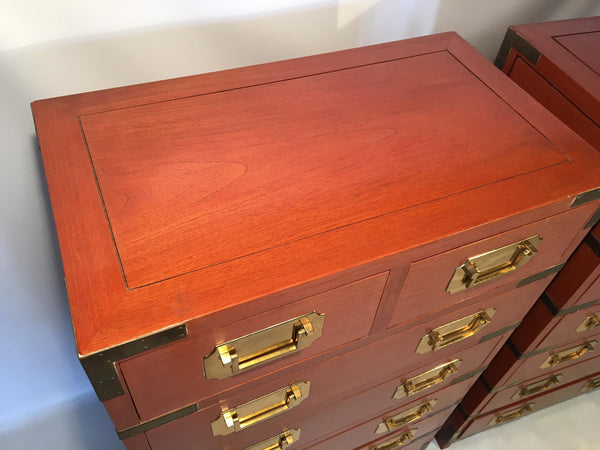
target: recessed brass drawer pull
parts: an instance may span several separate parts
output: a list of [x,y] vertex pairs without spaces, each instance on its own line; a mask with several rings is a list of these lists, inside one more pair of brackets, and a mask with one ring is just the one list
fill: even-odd
[[214,436],[224,436],[244,429],[264,421],[279,414],[298,406],[309,394],[310,382],[301,382],[274,392],[233,409],[225,411],[215,420],[211,424],[212,431]]
[[600,377],[599,377],[595,379],[591,379],[578,391],[583,392],[587,392],[595,389],[600,388]]
[[299,440],[300,434],[301,429],[291,429],[279,435],[266,440],[259,443],[246,448],[245,450],[282,450],[286,449]]
[[579,358],[588,352],[593,350],[596,344],[596,341],[591,341],[585,343],[580,346],[562,351],[551,355],[544,361],[540,368],[545,368],[553,366]]
[[406,397],[422,391],[442,382],[450,375],[457,372],[458,368],[462,362],[459,358],[436,367],[428,371],[409,379],[402,385],[398,386],[393,396],[396,399]]
[[600,312],[596,312],[587,317],[586,318],[576,329],[577,332],[581,332],[588,331],[588,330],[600,327]]
[[431,351],[435,351],[465,339],[474,335],[489,323],[497,310],[491,307],[484,310],[436,328],[422,338],[416,350],[417,354],[423,354]]
[[414,421],[419,419],[429,412],[433,410],[433,407],[437,401],[437,399],[433,399],[411,408],[385,420],[376,427],[375,434],[379,434],[394,430]]
[[286,355],[308,347],[321,336],[325,315],[313,312],[234,340],[215,347],[212,353],[204,358],[205,375],[207,379],[222,379],[230,377],[250,368],[255,367]]
[[528,385],[520,388],[511,398],[517,400],[529,396],[534,395],[547,390],[556,385],[560,383],[560,379],[564,375],[560,374],[556,374],[558,375],[553,375],[548,378]]
[[488,423],[488,426],[499,425],[513,420],[521,417],[532,412],[534,403],[530,401],[530,403],[525,404],[518,407],[502,413],[496,414],[494,418]]
[[413,439],[416,429],[410,429],[403,433],[398,437],[393,440],[386,442],[374,447],[370,447],[370,450],[392,450],[400,447],[412,439]]
[[522,241],[488,252],[468,258],[466,262],[461,266],[457,268],[448,285],[446,290],[452,294],[462,291],[494,279],[517,269],[526,263],[536,254],[543,238],[537,235]]

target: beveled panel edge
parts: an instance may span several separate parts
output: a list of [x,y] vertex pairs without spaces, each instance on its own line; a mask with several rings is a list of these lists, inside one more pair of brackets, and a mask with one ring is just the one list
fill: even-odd
[[573,313],[586,308],[593,306],[600,301],[600,300],[594,300],[583,304],[579,304],[568,308],[560,309],[558,307],[554,302],[551,297],[547,292],[544,292],[540,298],[543,304],[554,317],[558,317]]
[[600,188],[596,188],[591,190],[578,194],[572,202],[570,207],[573,208],[600,199]]
[[86,357],[80,357],[80,361],[98,397],[102,402],[124,394],[124,389],[116,367],[116,361],[148,351],[186,337],[188,333],[187,326],[183,324],[121,345],[104,350]]
[[488,340],[502,335],[518,327],[521,323],[521,321],[514,323],[498,330],[482,337],[478,343],[482,343]]
[[508,56],[510,49],[513,48],[532,64],[535,66],[539,60],[541,54],[535,47],[522,37],[511,27],[509,27],[503,40],[494,64],[500,69],[502,70]]
[[161,426],[170,422],[181,418],[198,411],[198,407],[195,403],[174,411],[134,426],[121,431],[117,431],[117,435],[120,440],[125,440],[138,434],[143,433],[159,426]]
[[584,229],[587,229],[592,227],[597,223],[600,221],[600,206],[596,211],[591,217],[584,227]]
[[540,272],[529,276],[520,280],[516,286],[518,288],[537,281],[559,271],[563,268],[566,263],[562,263],[551,267]]
[[449,383],[449,385],[453,385],[459,383],[477,375],[481,373],[486,369],[487,369],[488,365],[484,365],[484,366],[478,368],[453,380]]

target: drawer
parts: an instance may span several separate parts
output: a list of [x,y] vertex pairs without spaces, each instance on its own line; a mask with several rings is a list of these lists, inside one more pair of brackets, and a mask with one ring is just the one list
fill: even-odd
[[544,349],[570,341],[576,338],[587,338],[600,333],[600,305],[596,303],[593,307],[577,310],[569,314],[555,316],[548,308],[542,297],[534,306],[525,317],[522,323],[511,336],[511,340],[516,346],[520,353],[524,354],[532,352],[538,349]]
[[390,450],[398,448],[402,448],[402,450],[424,450],[434,438],[437,431],[437,429],[419,437],[415,437],[411,438],[411,433],[407,433],[406,431],[401,431],[390,435],[383,439],[378,440],[364,446],[360,447],[360,450]]
[[600,371],[600,357],[596,357],[589,360],[561,369],[556,370],[543,376],[521,382],[515,385],[490,392],[483,376],[472,387],[461,403],[464,411],[468,416],[481,415],[518,401],[527,399],[542,393],[559,388],[586,376]]
[[[208,333],[186,339],[127,360],[119,365],[141,419],[146,420],[185,405],[241,385],[272,372],[297,363],[317,354],[340,346],[368,335],[387,279],[387,273],[383,273],[285,306],[212,331]],[[228,350],[234,348],[239,356],[226,365],[218,357],[217,348],[226,344]],[[209,361],[216,364],[219,375],[227,377],[223,379],[207,379],[206,367]],[[313,333],[302,333],[299,317],[306,317],[314,323]],[[245,362],[247,369],[243,368],[234,374],[230,368],[237,361]],[[234,341],[248,335],[249,339]],[[322,323],[322,330],[316,327]],[[304,340],[310,340],[305,347]],[[250,364],[254,358],[257,364]],[[311,336],[320,333],[315,339]]]
[[[391,398],[398,385],[397,380],[367,390],[339,402],[318,403],[323,397],[327,397],[329,385],[315,378],[309,383],[296,383],[285,388],[289,395],[293,395],[291,389],[295,386],[302,391],[305,398],[298,406],[291,407],[294,401],[303,397],[294,397],[283,409],[279,404],[277,396],[273,396],[273,401],[256,403],[256,411],[251,403],[242,404],[244,400],[232,399],[227,405],[239,403],[244,406],[226,409],[225,403],[207,408],[147,432],[148,441],[153,449],[176,449],[197,448],[197,442],[202,442],[202,449],[244,448],[282,434],[287,430],[301,430],[299,442],[303,445],[308,445],[343,429],[359,424],[367,418],[377,416],[377,422],[371,429],[365,442],[393,432],[399,428],[445,409],[456,403],[471,385],[474,379],[470,378],[423,397],[417,399],[402,397],[398,400]],[[223,436],[215,436],[211,429],[211,423],[217,419],[219,431],[225,430],[224,414],[233,409],[240,418],[239,423],[229,429],[240,427],[239,431],[232,432]],[[262,398],[262,389],[250,394],[258,398]],[[271,416],[270,404],[275,413],[280,408],[286,411]],[[259,417],[270,417],[263,421]],[[246,427],[245,423],[253,424]]]
[[483,295],[505,283],[514,287],[529,276],[539,273],[563,261],[567,257],[564,253],[571,243],[576,231],[584,226],[589,217],[589,211],[571,211],[540,221],[415,262],[411,265],[390,320],[389,326],[395,326],[411,320],[423,314],[423,299],[427,299],[427,310],[434,310],[449,306],[478,295]]
[[569,366],[595,357],[600,355],[600,338],[593,337],[589,339],[581,339],[524,357],[517,356],[514,345],[509,340],[498,353],[483,374],[492,388],[497,388],[530,379],[540,377]]
[[572,383],[562,388],[551,391],[546,394],[537,396],[529,400],[513,404],[501,409],[485,415],[476,418],[468,423],[460,436],[461,439],[496,426],[512,421],[529,414],[590,391],[600,387],[600,372]]
[[600,228],[597,224],[586,237],[573,254],[565,266],[548,287],[547,293],[555,311],[563,310],[596,301],[600,298]]
[[378,425],[382,421],[383,417],[376,418],[362,424],[311,447],[311,450],[333,450],[331,449],[372,448],[388,442],[405,441],[415,440],[430,433],[441,426],[452,410],[452,406],[445,410],[402,428],[402,429],[377,440],[373,441],[374,436],[373,431]]
[[[480,372],[482,367],[492,358],[496,350],[507,337],[503,335],[490,339],[479,345],[453,354],[445,359],[439,359],[433,364],[422,366],[411,365],[403,358],[398,356],[398,348],[404,341],[403,336],[399,335],[382,340],[328,360],[316,365],[298,370],[290,371],[284,376],[265,378],[249,387],[244,386],[229,393],[224,393],[208,408],[202,407],[209,418],[204,418],[203,428],[198,428],[206,438],[212,436],[209,424],[224,410],[248,403],[256,398],[260,398],[283,387],[306,381],[310,383],[310,396],[302,401],[300,405],[282,416],[285,419],[303,414],[305,410],[315,411],[375,385],[380,385],[382,380],[389,380],[381,386],[380,396],[373,398],[378,409],[373,410],[373,414],[400,406],[430,392],[456,384]],[[149,421],[149,426],[133,427],[119,432],[121,438],[125,438],[142,430],[152,428],[153,421]],[[463,391],[456,393],[456,401],[462,396]],[[271,430],[271,434],[277,434],[281,429]],[[162,423],[160,416],[155,423]],[[268,422],[265,427],[273,427]]]

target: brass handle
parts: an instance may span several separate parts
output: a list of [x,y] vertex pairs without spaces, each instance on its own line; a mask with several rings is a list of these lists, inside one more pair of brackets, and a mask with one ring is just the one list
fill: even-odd
[[226,410],[215,420],[211,424],[212,431],[214,436],[224,436],[244,429],[259,423],[295,407],[308,397],[310,384],[309,382],[301,382],[274,392],[233,409]]
[[591,329],[600,327],[600,312],[598,312],[586,317],[586,318],[576,329],[577,332],[582,332],[587,331]]
[[596,341],[591,341],[585,343],[578,347],[572,348],[550,355],[542,364],[539,368],[545,368],[550,367],[570,361],[579,358],[588,352],[593,350],[595,345],[596,345]]
[[546,379],[528,385],[520,388],[512,397],[512,399],[517,400],[529,396],[534,395],[547,390],[551,388],[551,387],[560,383],[560,378],[562,377],[562,373],[557,375],[553,375]]
[[373,447],[370,447],[370,450],[392,450],[400,447],[412,439],[413,439],[416,429],[411,429],[404,432],[398,437],[393,440],[389,441]]
[[435,351],[465,339],[474,335],[485,326],[490,323],[496,309],[492,307],[486,309],[449,323],[436,328],[422,338],[416,350],[417,354],[423,354],[431,351]]
[[600,387],[600,377],[597,378],[588,380],[586,384],[578,391],[582,392],[587,392],[596,389]]
[[466,262],[456,269],[446,289],[449,293],[453,294],[470,288],[494,279],[517,269],[529,261],[535,255],[542,240],[540,236],[536,235],[525,240],[511,244],[510,245],[468,258]]
[[401,427],[409,423],[419,419],[424,415],[433,410],[433,407],[437,401],[437,399],[433,399],[404,411],[396,415],[385,420],[376,427],[375,434],[381,434]]
[[212,353],[204,358],[205,375],[207,379],[222,379],[230,377],[240,372],[260,365],[281,357],[308,347],[321,336],[325,315],[313,312],[234,340],[215,347]]
[[398,386],[393,396],[394,399],[397,399],[412,395],[422,391],[444,381],[450,375],[457,372],[458,368],[462,362],[459,358],[436,367],[428,371],[409,379],[400,386]]
[[259,443],[246,448],[245,450],[282,450],[286,449],[299,440],[300,434],[301,429],[291,429],[279,435],[266,440]]
[[531,402],[523,405],[518,406],[518,407],[502,413],[496,414],[494,418],[488,423],[488,426],[498,425],[504,423],[508,422],[521,417],[533,411],[532,407],[535,403]]

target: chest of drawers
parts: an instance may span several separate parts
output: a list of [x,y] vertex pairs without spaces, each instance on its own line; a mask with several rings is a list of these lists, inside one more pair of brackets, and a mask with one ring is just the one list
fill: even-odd
[[600,199],[599,154],[518,88],[455,33],[444,34],[216,73],[33,102],[33,110],[57,228],[79,357],[127,448],[196,448],[257,449],[337,445],[375,447],[431,438],[583,238]]

